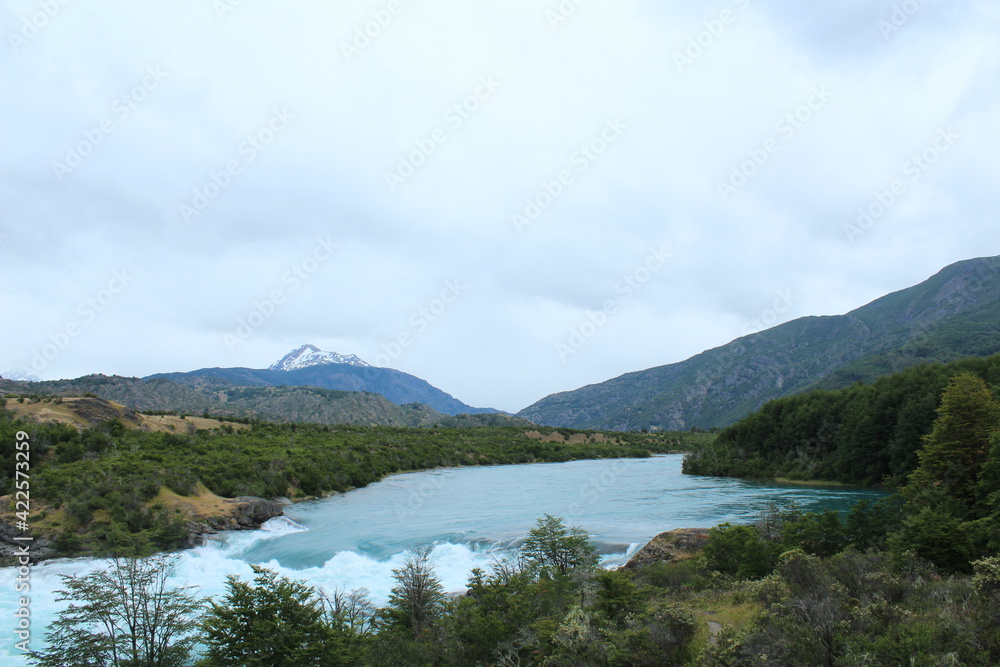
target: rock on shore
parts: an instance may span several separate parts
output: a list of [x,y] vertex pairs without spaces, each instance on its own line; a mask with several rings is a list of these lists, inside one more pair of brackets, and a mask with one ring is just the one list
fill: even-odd
[[243,496],[231,499],[223,499],[222,503],[229,505],[224,511],[208,515],[191,513],[187,522],[188,538],[189,547],[201,545],[207,535],[226,530],[251,530],[259,528],[262,524],[271,518],[283,515],[283,506],[279,502],[256,497]]
[[633,556],[624,567],[629,568],[634,568],[651,564],[689,558],[704,547],[708,539],[709,528],[685,528],[665,532],[656,536]]

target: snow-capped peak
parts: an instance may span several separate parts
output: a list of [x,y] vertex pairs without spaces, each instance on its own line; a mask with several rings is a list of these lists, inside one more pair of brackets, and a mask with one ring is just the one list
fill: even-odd
[[4,379],[13,381],[32,382],[41,382],[42,380],[38,377],[25,370],[11,370],[0,373],[0,379]]
[[333,352],[323,351],[312,345],[306,344],[294,350],[275,363],[270,366],[269,370],[284,371],[291,371],[318,365],[341,364],[363,367],[370,366],[355,355],[343,355]]

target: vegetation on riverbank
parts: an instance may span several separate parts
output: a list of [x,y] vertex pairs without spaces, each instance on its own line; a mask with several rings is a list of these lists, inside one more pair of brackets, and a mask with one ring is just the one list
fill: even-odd
[[951,378],[963,374],[974,375],[993,388],[1000,386],[1000,354],[986,358],[973,358],[950,364],[930,364],[909,369],[864,385],[860,384],[839,391],[820,391],[771,401],[756,412],[721,431],[716,440],[685,460],[684,472],[689,474],[731,476],[752,478],[838,481],[849,484],[898,486],[918,467],[918,452],[934,424],[943,394]]
[[[640,434],[583,432],[567,429],[503,427],[439,428],[435,429],[252,423],[246,428],[224,425],[219,429],[184,432],[154,432],[129,429],[117,418],[92,428],[21,420],[6,411],[0,413],[0,496],[14,492],[15,434],[22,429],[30,435],[32,516],[28,522],[37,535],[51,541],[56,553],[63,555],[93,555],[114,553],[116,543],[140,541],[150,550],[171,550],[185,545],[189,537],[186,514],[163,498],[180,497],[195,506],[207,492],[226,498],[245,496],[290,498],[320,496],[361,487],[397,472],[443,467],[565,461],[583,459],[648,456],[652,453],[690,449],[689,440],[703,441],[702,434]],[[11,506],[1,508],[9,515],[14,509],[11,497]]]
[[[729,474],[771,471],[780,466],[814,472],[825,471],[820,478],[838,471],[840,457],[851,455],[850,439],[839,441],[839,450],[832,446],[825,452],[803,441],[791,461],[782,464],[784,440],[799,430],[801,438],[827,414],[830,420],[847,419],[838,427],[849,434],[868,433],[870,438],[852,476],[845,471],[841,479],[868,478],[880,469],[884,476],[873,478],[896,487],[897,493],[867,520],[898,556],[908,550],[948,572],[968,572],[975,559],[996,555],[1000,547],[1000,401],[986,379],[1000,379],[1000,356],[947,367],[930,366],[905,372],[869,387],[858,387],[837,397],[826,392],[793,402],[779,401],[722,433],[713,445],[685,459],[685,473],[725,472]],[[929,404],[935,405],[929,424],[916,430],[905,416],[921,412]],[[944,381],[940,394],[921,383],[910,384],[921,377],[939,379],[941,373],[962,370]],[[871,428],[888,425],[908,435],[900,440],[878,439]],[[890,409],[898,419],[880,423],[875,417]],[[826,531],[826,539],[837,539],[837,523],[831,522]],[[864,460],[882,463],[865,467]],[[905,440],[907,448],[893,448]],[[892,470],[895,459],[902,467]]]
[[[791,439],[831,417],[847,434],[870,433],[861,460],[879,464],[856,472],[863,480],[881,465],[887,470],[878,480],[895,485],[895,494],[875,503],[861,501],[848,515],[804,513],[772,506],[752,525],[722,525],[711,529],[702,552],[689,559],[645,563],[613,572],[601,570],[585,532],[565,527],[557,517],[543,517],[518,551],[498,557],[490,570],[473,570],[466,594],[448,599],[425,554],[417,554],[394,572],[397,584],[386,607],[377,610],[361,591],[319,591],[258,567],[253,585],[231,578],[229,595],[215,602],[199,624],[208,650],[200,665],[250,665],[261,651],[270,651],[262,665],[296,664],[302,655],[323,665],[703,665],[710,666],[781,665],[950,664],[991,665],[1000,663],[1000,406],[992,386],[1000,357],[962,365],[910,370],[877,389],[858,387],[838,395],[818,394],[789,412],[780,406],[729,434],[723,443],[692,454],[695,465],[712,462],[759,470]],[[603,434],[599,437],[555,431],[348,429],[256,425],[245,432],[190,434],[183,442],[145,441],[165,433],[117,440],[113,452],[102,457],[104,472],[159,456],[160,466],[146,476],[176,469],[162,465],[180,458],[196,461],[205,484],[258,484],[260,489],[303,493],[298,454],[325,471],[331,462],[381,474],[403,469],[500,459],[496,462],[568,460],[575,454],[624,456],[687,448],[684,435]],[[829,448],[800,443],[799,457],[783,469],[793,476],[835,480],[839,457],[853,452],[850,437]],[[86,457],[60,463],[55,447],[49,484],[82,470]],[[732,434],[773,435],[754,456],[735,446]],[[871,436],[885,414],[895,414],[896,441]],[[929,396],[934,399],[930,420],[914,443],[911,417],[922,414]],[[271,630],[288,615],[304,630],[276,638]],[[955,371],[931,394],[921,380],[942,371]],[[188,478],[161,478],[161,485],[184,484]],[[321,489],[332,479],[320,476],[315,483]],[[240,463],[223,470],[223,459]]]
[[[229,576],[226,595],[196,607],[190,589],[160,590],[158,595],[146,595],[146,589],[163,581],[162,571],[170,564],[160,556],[148,561],[118,560],[110,572],[65,578],[78,606],[61,614],[47,636],[51,646],[34,657],[37,664],[56,666],[155,664],[215,666],[384,665],[531,665],[590,666],[699,665],[707,667],[762,665],[991,665],[1000,662],[1000,557],[976,561],[970,575],[946,575],[912,555],[901,559],[876,546],[863,521],[865,507],[841,529],[842,542],[815,547],[813,528],[827,519],[768,509],[753,526],[723,525],[712,530],[703,551],[693,557],[614,571],[601,570],[586,534],[551,516],[541,517],[519,550],[497,555],[491,568],[473,570],[464,595],[447,596],[426,553],[413,553],[394,573],[395,585],[386,605],[378,609],[363,590],[320,590],[256,565],[252,582]],[[133,622],[128,628],[113,614],[124,608]],[[155,600],[155,607],[135,607],[134,598]],[[117,647],[120,660],[98,661]],[[169,637],[169,641],[153,645],[148,637]],[[155,613],[160,608],[184,612],[171,615]],[[81,642],[90,652],[74,651]]]

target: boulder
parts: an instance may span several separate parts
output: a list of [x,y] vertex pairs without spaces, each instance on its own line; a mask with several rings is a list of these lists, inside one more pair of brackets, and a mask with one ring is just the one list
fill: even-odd
[[202,516],[192,516],[187,523],[188,538],[187,546],[197,546],[203,544],[208,535],[225,530],[249,530],[258,529],[265,522],[271,518],[283,515],[283,507],[279,502],[256,497],[241,496],[236,498],[223,500],[227,505],[231,505],[223,515]]
[[40,561],[55,557],[57,553],[53,542],[46,538],[36,535],[32,541],[21,541],[14,538],[23,536],[24,532],[17,529],[14,523],[4,519],[0,519],[0,562],[10,565],[17,563],[17,558],[23,554],[22,548],[27,547],[32,563],[36,563]]
[[244,529],[256,529],[269,519],[283,514],[283,506],[278,502],[256,497],[241,496],[234,499],[229,499],[225,502],[234,504],[233,516],[237,524]]
[[657,563],[690,558],[707,544],[709,528],[686,528],[665,532],[656,536],[633,556],[624,567],[633,568]]

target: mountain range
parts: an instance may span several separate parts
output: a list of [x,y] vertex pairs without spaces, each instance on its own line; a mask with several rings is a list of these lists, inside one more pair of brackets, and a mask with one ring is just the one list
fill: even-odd
[[1000,352],[1000,257],[969,260],[953,264],[921,284],[891,294],[841,316],[803,317],[707,351],[681,362],[630,373],[604,382],[549,396],[517,413],[521,417],[543,425],[615,430],[712,428],[729,425],[773,399],[817,388],[834,389],[872,380],[914,365],[930,362],[948,362],[970,356],[986,356]]
[[471,407],[418,377],[393,369],[371,366],[354,355],[345,355],[323,351],[312,345],[303,345],[266,369],[232,368],[208,368],[182,373],[162,373],[149,376],[146,380],[162,379],[191,386],[197,385],[207,378],[229,381],[231,385],[244,387],[263,386],[307,386],[342,391],[378,393],[396,405],[421,403],[445,415],[497,413],[495,409]]
[[0,378],[0,392],[12,395],[96,396],[140,411],[191,414],[209,414],[222,417],[260,419],[277,422],[424,427],[439,426],[532,426],[530,422],[495,410],[472,408],[421,379],[394,369],[373,367],[357,356],[324,351],[312,345],[303,345],[289,353],[266,369],[232,368],[210,368],[184,373],[164,373],[140,379],[116,376],[92,375],[70,380],[46,381],[28,381]]
[[238,386],[227,380],[218,378],[190,378],[184,384],[164,379],[147,380],[116,376],[92,375],[70,380],[28,382],[0,379],[0,393],[8,395],[69,396],[91,395],[148,413],[209,414],[216,417],[260,419],[273,422],[292,422],[367,426],[432,427],[498,426],[531,426],[530,422],[501,413],[447,415],[419,403],[398,406],[381,395],[369,392],[340,391],[304,386]]
[[324,351],[304,344],[265,369],[207,368],[189,372],[156,374],[142,379],[95,375],[71,380],[28,382],[0,378],[0,391],[10,394],[96,395],[140,411],[165,410],[280,421],[417,426],[514,423],[601,430],[681,430],[727,426],[760,408],[766,401],[815,389],[836,389],[875,379],[919,364],[988,356],[1000,352],[1000,256],[954,263],[920,284],[885,296],[844,315],[800,318],[735,340],[680,362],[626,374],[607,381],[548,396],[512,416],[487,408],[473,408],[421,379],[397,370],[372,366],[355,355]]

